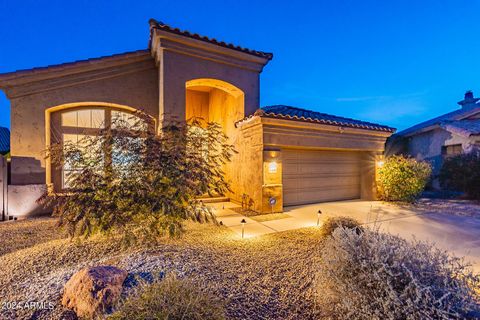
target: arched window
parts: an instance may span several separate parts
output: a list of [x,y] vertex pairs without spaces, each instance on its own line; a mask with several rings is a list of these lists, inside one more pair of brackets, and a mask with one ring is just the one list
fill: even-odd
[[[128,125],[133,125],[139,121],[133,112],[118,108],[102,106],[80,106],[78,107],[70,108],[54,112],[51,116],[51,139],[50,143],[64,145],[68,143],[76,145],[80,148],[82,148],[81,144],[85,137],[90,136],[99,136],[104,134],[106,130],[112,130],[113,133],[116,128],[117,124],[122,123]],[[54,189],[58,191],[68,187],[67,182],[68,176],[75,173],[79,169],[66,166],[60,168],[54,164],[51,169],[51,182],[53,183]],[[108,157],[114,161],[118,158],[113,147]],[[142,128],[147,130],[148,123]]]

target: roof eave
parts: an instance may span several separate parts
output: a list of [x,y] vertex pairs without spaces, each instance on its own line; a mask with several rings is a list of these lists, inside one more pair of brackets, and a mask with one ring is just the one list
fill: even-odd
[[316,121],[312,119],[310,121],[303,119],[292,119],[285,116],[281,117],[277,115],[273,116],[261,111],[253,114],[235,123],[235,127],[241,127],[247,124],[257,122],[258,119],[263,123],[275,124],[282,125],[299,127],[314,126],[319,129],[338,132],[340,133],[347,132],[353,132],[365,134],[380,135],[380,136],[389,137],[395,132],[394,128],[385,129],[378,128],[377,129],[347,124],[333,123],[328,123],[324,121]]
[[152,59],[148,49],[134,51],[88,59],[41,67],[14,71],[0,74],[0,89],[20,85],[27,83],[48,79],[59,77],[69,74],[69,75],[82,72],[112,67],[113,66],[122,65]]

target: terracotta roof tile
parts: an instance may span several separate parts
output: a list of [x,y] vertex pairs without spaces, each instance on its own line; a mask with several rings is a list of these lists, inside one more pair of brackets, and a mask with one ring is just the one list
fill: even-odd
[[256,115],[256,116],[282,119],[309,122],[346,127],[388,132],[393,132],[397,129],[386,126],[369,122],[348,118],[327,114],[305,109],[283,105],[275,105],[271,106],[267,106],[257,110],[251,117]]
[[223,47],[246,53],[271,60],[273,57],[273,53],[269,53],[250,49],[222,41],[219,41],[213,38],[210,38],[206,36],[202,36],[196,33],[192,33],[188,31],[172,27],[162,22],[160,22],[154,19],[149,20],[151,30],[153,28],[164,31],[183,36],[202,41],[214,44]]

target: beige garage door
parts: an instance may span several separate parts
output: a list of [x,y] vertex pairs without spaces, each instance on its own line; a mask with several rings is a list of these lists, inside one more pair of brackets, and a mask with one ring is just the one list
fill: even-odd
[[282,154],[283,158],[283,185],[284,205],[295,205],[329,201],[352,199],[360,198],[360,152],[338,151],[320,151],[298,150],[283,150]]

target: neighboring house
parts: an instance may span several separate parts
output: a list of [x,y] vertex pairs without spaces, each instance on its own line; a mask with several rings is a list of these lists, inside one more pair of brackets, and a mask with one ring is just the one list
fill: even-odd
[[[480,149],[480,105],[478,102],[480,98],[474,98],[472,91],[467,91],[463,100],[458,102],[461,108],[454,111],[426,121],[399,132],[391,137],[387,147],[388,153],[401,153],[410,155],[416,159],[429,161],[432,164],[434,177],[439,173],[445,157],[468,152]],[[432,186],[437,189],[440,187],[437,179],[434,179]]]
[[9,129],[4,127],[0,127],[0,154],[3,155],[8,154],[8,153],[10,150],[10,133]]
[[43,157],[42,151],[53,142],[75,141],[85,134],[99,134],[101,123],[140,109],[154,117],[158,126],[170,120],[186,119],[195,116],[220,123],[238,152],[224,169],[233,192],[224,196],[240,203],[245,194],[253,200],[253,209],[259,212],[280,212],[284,206],[356,198],[373,199],[375,195],[375,173],[376,159],[382,156],[386,139],[395,131],[391,127],[285,106],[273,106],[259,109],[260,74],[273,55],[268,53],[248,49],[172,28],[152,19],[150,23],[149,49],[59,65],[1,74],[0,85],[11,102],[11,184],[9,188],[9,215],[29,215],[41,212],[34,200],[48,187],[62,189],[67,167],[59,170]]

